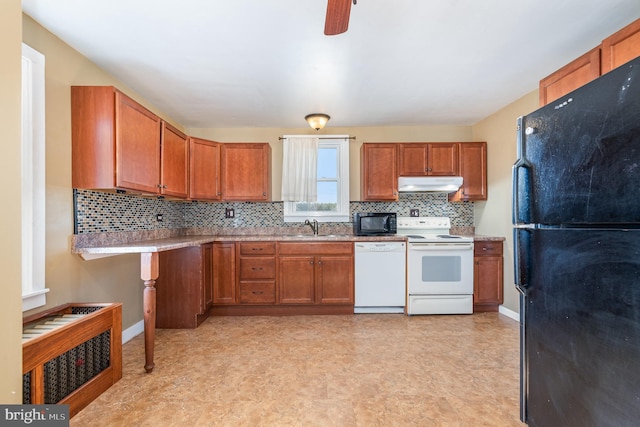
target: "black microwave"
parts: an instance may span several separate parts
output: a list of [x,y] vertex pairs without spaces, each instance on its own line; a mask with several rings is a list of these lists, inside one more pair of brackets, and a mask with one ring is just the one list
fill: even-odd
[[396,213],[353,213],[353,229],[354,235],[362,236],[363,235],[373,235],[396,234],[397,230],[397,217]]

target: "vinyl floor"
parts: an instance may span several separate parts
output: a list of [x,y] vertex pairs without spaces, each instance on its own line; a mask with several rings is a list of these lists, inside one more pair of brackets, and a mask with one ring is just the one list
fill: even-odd
[[123,345],[123,378],[73,418],[70,426],[452,426],[525,426],[519,420],[519,323],[496,312],[471,315],[417,316],[410,317],[400,314],[363,314],[339,316],[211,317],[195,330],[157,330],[155,353],[156,368],[150,375],[144,372],[144,343],[142,334]]

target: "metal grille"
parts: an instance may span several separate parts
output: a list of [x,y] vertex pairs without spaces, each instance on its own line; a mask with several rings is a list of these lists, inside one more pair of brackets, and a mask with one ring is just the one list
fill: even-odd
[[[44,368],[44,404],[55,404],[100,373],[110,365],[110,330],[108,330],[81,344],[61,355],[45,363]],[[78,311],[74,308],[73,314],[88,314],[102,307],[78,307]]]
[[26,372],[28,373],[23,374],[23,404],[31,404],[31,372]]
[[72,312],[72,314],[89,314],[97,311],[100,310],[105,307],[97,306],[77,306],[71,308]]

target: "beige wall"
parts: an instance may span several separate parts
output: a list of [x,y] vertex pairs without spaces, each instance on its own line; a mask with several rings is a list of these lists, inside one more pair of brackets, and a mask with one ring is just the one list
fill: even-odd
[[472,141],[471,126],[426,126],[404,127],[328,127],[319,132],[315,131],[308,126],[303,128],[241,128],[209,129],[195,128],[186,130],[190,135],[222,142],[269,142],[272,149],[272,200],[281,200],[282,142],[278,138],[284,135],[298,135],[307,134],[320,136],[333,135],[348,135],[357,137],[350,144],[350,201],[360,200],[360,148],[363,142],[410,142],[431,141],[435,142]]
[[[73,233],[73,204],[71,182],[71,140],[70,85],[115,85],[151,109],[155,109],[133,91],[112,77],[24,14],[22,20],[23,31],[22,36],[24,42],[45,55],[46,69],[46,285],[50,290],[47,296],[47,308],[69,302],[123,302],[123,327],[127,328],[143,319],[142,304],[143,283],[140,278],[140,261],[138,255],[124,255],[90,261],[85,261],[70,253],[70,238]],[[26,314],[43,310],[42,306]]]
[[519,116],[528,114],[538,108],[538,91],[535,90],[481,121],[473,126],[473,139],[488,141],[488,201],[474,204],[476,233],[481,234],[503,236],[507,238],[504,247],[504,307],[519,313],[519,298],[514,286],[513,259],[513,246],[511,216],[511,167],[516,159],[516,120]]
[[0,353],[0,403],[5,404],[22,403],[22,365],[21,332],[22,317],[21,310],[21,260],[20,251],[21,233],[19,224],[21,220],[20,209],[20,148],[21,128],[20,123],[21,109],[21,0],[3,0],[0,4],[0,56],[3,62],[0,71],[0,126],[3,130],[2,153],[0,157],[0,179],[3,183],[3,206],[0,210],[1,240],[0,254],[2,277],[0,281],[0,342],[2,346]]

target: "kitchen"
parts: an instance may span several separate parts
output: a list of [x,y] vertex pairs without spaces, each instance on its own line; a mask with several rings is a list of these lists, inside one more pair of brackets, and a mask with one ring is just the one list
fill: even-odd
[[[56,214],[49,219],[47,231],[48,285],[53,291],[48,302],[53,305],[73,300],[121,300],[127,302],[128,308],[124,314],[123,323],[126,328],[136,325],[142,317],[142,297],[139,286],[131,286],[131,282],[139,283],[139,258],[134,255],[84,262],[69,254],[69,237],[72,233],[71,217],[73,217],[70,187],[70,113],[68,108],[52,108],[48,113],[48,131],[52,136],[51,141],[54,145],[48,153],[47,165],[48,177],[48,208]],[[530,93],[499,112],[473,126],[423,126],[418,129],[396,129],[384,139],[391,141],[465,141],[487,140],[489,146],[489,185],[490,201],[476,204],[473,209],[476,231],[482,234],[510,236],[510,168],[515,156],[513,119],[538,107],[537,93]],[[68,85],[58,82],[73,82],[73,75],[86,66],[90,67],[79,80],[83,83],[115,84],[124,89],[119,82],[96,67],[86,64],[86,60],[53,37],[29,18],[25,18],[23,23],[24,39],[47,53],[48,66],[57,74],[48,87],[48,97],[54,105],[68,105]],[[275,141],[284,134],[294,133],[287,129],[248,130],[218,129],[205,132],[199,136],[220,141]],[[389,129],[364,128],[335,129],[331,132],[357,135],[357,142],[351,146],[353,160],[358,158],[359,144],[365,141],[381,141],[380,133],[388,134]],[[505,290],[505,305],[513,311],[518,310],[516,293]],[[352,194],[359,194],[359,179],[350,179]],[[512,276],[511,260],[505,257],[505,278]],[[274,174],[273,188],[279,188],[278,174]],[[281,157],[278,147],[274,146],[273,159]],[[505,245],[505,254],[508,258],[511,250]],[[357,171],[359,166],[351,169]]]

